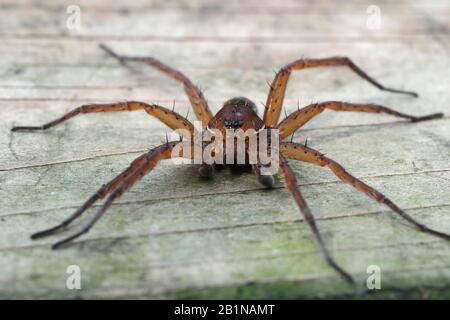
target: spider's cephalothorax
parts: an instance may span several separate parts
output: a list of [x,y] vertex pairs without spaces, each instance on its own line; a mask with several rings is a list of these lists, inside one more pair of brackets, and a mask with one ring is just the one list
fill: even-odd
[[[361,104],[333,101],[311,104],[292,113],[279,123],[279,119],[287,85],[291,72],[307,68],[330,66],[345,66],[381,90],[406,94],[417,97],[417,93],[384,87],[346,57],[335,57],[319,59],[300,59],[288,64],[279,70],[271,84],[264,111],[263,119],[259,118],[255,104],[246,98],[235,98],[228,100],[217,114],[213,115],[203,94],[184,74],[151,57],[131,57],[118,55],[106,46],[101,45],[102,49],[122,63],[129,61],[138,61],[146,63],[182,84],[197,118],[202,122],[202,127],[211,130],[217,129],[222,132],[231,129],[277,130],[279,143],[279,171],[284,178],[285,185],[292,195],[305,221],[310,227],[329,265],[348,281],[353,283],[353,277],[338,265],[327,248],[316,224],[315,220],[299,190],[296,178],[286,159],[298,160],[329,168],[337,177],[378,202],[387,206],[419,230],[450,241],[450,235],[430,228],[416,220],[396,205],[384,195],[347,172],[340,164],[314,149],[298,143],[283,141],[310,120],[325,110],[382,113],[388,114],[415,122],[440,118],[443,114],[439,113],[418,117],[396,111],[381,105],[371,104]],[[54,244],[54,250],[88,232],[101,217],[113,202],[156,166],[159,161],[176,156],[185,156],[173,152],[180,141],[166,142],[134,160],[126,170],[108,183],[104,185],[75,212],[59,225],[32,235],[32,240],[46,236],[66,227],[97,201],[108,196],[103,205],[81,231]],[[12,127],[12,131],[33,130],[44,130],[83,113],[142,110],[155,117],[172,129],[183,129],[186,136],[193,136],[196,131],[193,124],[184,117],[174,111],[158,105],[135,101],[117,103],[84,105],[73,110],[60,118],[41,126]],[[273,186],[273,176],[261,176],[260,171],[261,166],[257,163],[252,166],[261,183],[269,187]],[[201,166],[207,174],[213,169],[211,164],[205,164]],[[198,145],[187,142],[190,147],[198,149]]]
[[227,129],[241,129],[244,131],[250,129],[258,130],[265,126],[261,118],[259,118],[256,105],[250,100],[244,97],[235,97],[225,102],[223,106],[209,122],[208,121],[207,127],[211,129],[219,129],[224,135],[226,130]]

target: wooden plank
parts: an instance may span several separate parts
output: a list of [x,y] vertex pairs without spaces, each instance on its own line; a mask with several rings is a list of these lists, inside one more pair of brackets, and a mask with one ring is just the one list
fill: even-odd
[[[36,278],[55,279],[64,278],[64,265],[75,260],[86,271],[88,292],[82,291],[82,295],[95,296],[97,290],[107,290],[108,285],[94,280],[92,289],[89,282],[107,272],[103,276],[113,291],[128,271],[133,278],[139,275],[151,283],[146,289],[150,295],[194,288],[205,288],[256,281],[280,280],[318,281],[324,276],[332,278],[336,277],[323,262],[306,225],[299,224],[294,204],[285,200],[290,196],[283,190],[270,193],[260,191],[202,197],[191,197],[174,204],[172,200],[143,202],[125,206],[116,206],[100,225],[77,246],[55,253],[48,251],[49,240],[31,244],[27,237],[29,232],[59,220],[73,209],[54,210],[32,214],[18,214],[5,217],[2,225],[7,245],[2,248],[2,280],[20,278],[22,284],[28,284],[34,288]],[[449,257],[442,254],[446,245],[440,241],[418,233],[400,220],[387,214],[375,214],[360,210],[368,205],[364,197],[350,192],[343,185],[325,184],[304,189],[328,241],[338,258],[354,272],[363,275],[368,265],[376,264],[387,270],[394,269],[397,274],[412,268],[448,265]],[[397,177],[366,179],[369,183],[382,187],[400,203],[413,201],[417,208],[408,211],[430,225],[438,227],[448,223],[448,204],[443,204],[444,189],[449,188],[447,172],[430,176],[420,174]],[[415,186],[409,190],[423,190],[435,185],[441,194],[420,193],[408,194],[402,191],[402,186],[409,183]],[[65,281],[58,280],[51,286],[59,294],[71,296],[72,292],[64,291]],[[251,201],[255,213],[249,213],[245,201]],[[315,294],[313,286],[304,289],[308,295]],[[118,267],[125,260],[131,269]],[[434,256],[440,258],[422,260],[425,255]],[[18,273],[17,262],[24,265]],[[424,203],[434,205],[422,209]],[[177,250],[180,243],[188,244]],[[10,282],[3,282],[6,287],[10,288]],[[384,255],[383,250],[394,250]],[[245,208],[246,214],[242,214],[241,208]],[[282,262],[284,267],[275,267]]]
[[[280,298],[355,297],[354,289],[349,287],[326,265],[308,228],[281,182],[271,191],[263,190],[252,174],[221,171],[213,181],[201,181],[193,165],[179,166],[167,160],[115,203],[102,221],[74,246],[53,253],[48,246],[60,236],[31,242],[29,234],[59,222],[141,153],[165,140],[165,127],[142,112],[81,116],[46,133],[10,133],[11,126],[21,124],[42,124],[79,105],[91,102],[134,100],[153,101],[170,107],[175,98],[177,112],[186,113],[189,104],[179,85],[148,68],[136,65],[125,68],[98,49],[98,42],[106,42],[121,54],[151,54],[187,73],[202,86],[215,112],[228,97],[245,95],[257,102],[264,101],[273,71],[300,56],[315,57],[347,55],[384,84],[421,92],[419,99],[379,92],[345,69],[306,70],[292,77],[285,102],[287,113],[313,101],[338,100],[375,102],[415,115],[444,111],[444,119],[414,124],[383,115],[325,112],[305,126],[293,140],[304,142],[342,163],[349,171],[383,192],[417,219],[437,229],[450,233],[450,153],[449,84],[450,46],[448,35],[450,7],[446,1],[376,1],[383,13],[381,31],[366,28],[368,1],[344,2],[337,11],[333,2],[225,1],[134,1],[124,8],[123,2],[95,0],[45,2],[29,0],[7,1],[1,3],[0,36],[0,230],[0,298],[182,298]],[[327,169],[292,161],[301,188],[336,259],[357,277],[360,287],[364,287],[368,265],[379,265],[382,271],[382,290],[368,293],[367,297],[422,297],[449,298],[450,258],[446,242],[420,233],[385,208],[338,181]],[[83,30],[71,34],[65,27],[65,7],[77,3],[83,10]],[[66,290],[66,267],[79,264],[82,272],[82,291]],[[93,214],[98,205],[66,232],[77,230]]]
[[[76,36],[126,38],[166,37],[201,38],[245,38],[254,36],[275,38],[280,37],[296,37],[300,34],[308,34],[313,29],[312,36],[341,37],[361,37],[374,35],[373,30],[367,28],[367,8],[371,3],[364,2],[360,5],[344,7],[337,11],[334,6],[309,6],[304,5],[297,9],[288,7],[283,10],[260,7],[255,4],[246,9],[235,5],[230,8],[224,2],[217,2],[211,5],[184,6],[174,10],[173,6],[154,7],[136,11],[119,10],[115,11],[105,10],[82,10],[82,29],[72,32],[66,28],[66,17],[63,9],[68,6],[61,6],[56,10],[51,10],[47,7],[34,7],[22,9],[19,16],[5,14],[0,23],[1,35],[36,35],[57,36],[63,34],[72,34]],[[383,9],[383,27],[376,31],[376,36],[409,35],[426,34],[430,32],[429,23],[434,21],[434,16],[443,21],[448,14],[448,9],[445,5],[439,6],[427,6],[428,14],[411,4],[391,7],[385,3],[379,7]],[[432,32],[446,32],[438,28]],[[204,28],[205,22],[210,28]],[[11,10],[19,10],[13,6]],[[327,23],[317,23],[322,20]]]

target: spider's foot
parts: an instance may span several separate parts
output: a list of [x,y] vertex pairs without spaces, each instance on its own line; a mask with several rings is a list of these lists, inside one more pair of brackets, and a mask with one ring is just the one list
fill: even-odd
[[441,118],[445,115],[442,113],[435,113],[430,115],[419,117],[415,117],[410,120],[413,122],[417,122],[430,120],[435,119]]
[[258,175],[258,179],[259,183],[266,187],[266,188],[271,189],[273,188],[276,182],[276,180],[274,176],[272,175]]
[[214,175],[215,171],[215,170],[214,166],[206,164],[202,164],[199,168],[198,171],[201,177],[201,178],[208,179],[212,179]]
[[109,54],[114,55],[116,54],[107,46],[103,43],[101,43],[98,45],[99,47],[100,48]]
[[57,231],[58,230],[64,227],[63,225],[57,225],[57,226],[35,233],[30,236],[31,239],[34,240],[45,237],[51,235]]
[[383,87],[382,87],[379,89],[386,91],[394,93],[404,94],[409,95],[416,98],[419,97],[419,94],[415,92],[411,91],[401,90],[389,88]]
[[60,241],[53,244],[52,246],[52,250],[57,250],[71,242],[75,239],[86,233],[87,233],[86,229],[75,234]]
[[334,268],[344,279],[346,281],[350,284],[354,285],[356,283],[353,277],[348,273],[338,266],[336,267],[338,268],[334,267]]
[[57,250],[64,246],[67,242],[59,241],[61,242],[58,242],[54,244],[51,246],[52,250]]
[[117,59],[122,63],[125,62],[125,59],[121,56],[116,53],[110,48],[104,44],[100,42],[99,47],[103,50],[108,54]]
[[411,96],[417,98],[419,97],[419,94],[415,92],[409,91],[403,91],[403,93]]
[[445,240],[450,241],[450,234],[449,234],[432,229],[424,225],[422,225],[417,228],[421,231],[430,234]]
[[327,254],[326,255],[326,259],[329,265],[345,280],[349,283],[351,284],[355,284],[355,281],[353,277],[346,271],[336,263],[332,257]]
[[31,239],[32,240],[36,240],[40,238],[45,237],[51,234],[49,233],[51,232],[45,231],[41,231],[43,232],[37,232],[33,234],[32,233],[30,237]]
[[43,130],[46,128],[43,126],[18,126],[11,128],[12,133],[13,132],[17,132],[17,131],[21,132],[32,131]]
[[362,288],[356,288],[354,293],[355,297],[361,298],[371,293],[369,288],[364,287]]

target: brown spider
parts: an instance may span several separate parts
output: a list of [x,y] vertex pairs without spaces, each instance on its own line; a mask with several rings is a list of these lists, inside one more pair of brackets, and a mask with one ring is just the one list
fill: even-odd
[[[314,117],[325,110],[383,113],[407,119],[414,122],[440,118],[443,114],[439,113],[418,117],[402,113],[380,105],[370,104],[358,104],[334,101],[312,104],[293,112],[278,124],[288,80],[292,71],[325,66],[345,66],[381,90],[406,94],[417,97],[417,93],[384,87],[368,75],[347,57],[335,57],[320,59],[301,59],[286,65],[278,71],[270,87],[263,118],[258,117],[256,105],[246,98],[238,97],[227,101],[214,117],[201,91],[182,73],[151,57],[136,57],[120,56],[104,45],[99,46],[122,63],[129,61],[138,61],[146,63],[182,84],[197,117],[202,123],[205,132],[215,129],[224,132],[228,129],[248,129],[261,130],[265,128],[270,130],[279,129],[279,168],[284,178],[287,188],[292,195],[304,218],[310,227],[329,265],[348,281],[353,282],[352,276],[337,264],[327,248],[316,225],[315,219],[299,191],[296,178],[286,159],[299,160],[330,168],[337,177],[380,203],[384,204],[421,231],[449,240],[450,235],[431,229],[417,221],[401,209],[381,193],[350,174],[338,163],[306,145],[282,141]],[[103,186],[74,213],[60,224],[49,229],[33,234],[31,238],[36,239],[53,234],[56,231],[66,227],[97,201],[109,195],[106,201],[91,220],[81,231],[54,244],[51,248],[56,249],[88,232],[116,199],[129,189],[162,160],[170,158],[173,150],[180,141],[171,141],[163,144],[138,157],[125,171]],[[144,110],[150,115],[155,117],[172,129],[183,129],[194,135],[195,130],[194,125],[184,117],[173,111],[158,105],[134,101],[107,104],[91,104],[80,106],[62,117],[44,125],[35,127],[30,126],[14,127],[11,131],[28,130],[45,130],[83,113],[99,112]],[[270,188],[275,184],[275,175],[261,175],[261,164],[252,164],[253,170],[262,184]],[[202,176],[211,177],[214,171],[215,164],[202,163],[199,170]]]

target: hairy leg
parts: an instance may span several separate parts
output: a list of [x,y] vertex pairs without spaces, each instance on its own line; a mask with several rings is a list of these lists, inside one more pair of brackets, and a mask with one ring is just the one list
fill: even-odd
[[385,205],[404,219],[413,225],[421,231],[441,238],[446,240],[450,240],[450,235],[430,228],[416,220],[404,211],[401,209],[388,198],[380,192],[366,184],[346,171],[340,164],[317,151],[311,148],[296,143],[288,142],[284,142],[280,144],[280,151],[286,158],[293,159],[328,167],[338,178],[362,192],[378,202]]
[[78,107],[59,118],[55,120],[40,126],[21,126],[13,127],[11,131],[24,131],[45,130],[70,119],[78,115],[83,114],[102,112],[131,111],[144,110],[150,115],[153,116],[165,124],[172,129],[182,129],[187,130],[186,133],[189,133],[191,140],[194,133],[194,127],[192,123],[178,113],[161,106],[135,101],[130,101],[126,102],[122,102],[106,104],[89,104]]
[[326,109],[337,111],[351,111],[356,112],[379,113],[383,113],[410,120],[411,122],[416,122],[434,119],[443,117],[443,113],[437,113],[424,116],[415,116],[399,112],[384,106],[373,104],[359,104],[335,101],[329,101],[325,102],[319,103],[309,105],[292,113],[279,123],[277,127],[280,131],[280,138],[283,139],[293,133],[314,117],[321,113]]
[[300,59],[288,64],[279,70],[274,79],[266,102],[266,107],[263,120],[267,127],[275,127],[278,122],[289,78],[292,71],[305,69],[308,68],[332,66],[345,66],[349,68],[361,77],[381,90],[397,93],[407,94],[412,96],[417,97],[418,93],[389,88],[382,85],[371,77],[348,58],[346,57],[330,57],[332,58],[314,59]]
[[[173,157],[184,157],[193,158],[195,146],[190,142],[173,141],[159,146],[142,155],[133,161],[131,165],[122,173],[107,184],[102,187],[78,209],[75,213],[58,225],[49,229],[33,234],[31,239],[36,239],[50,235],[58,230],[67,226],[73,221],[79,217],[96,202],[101,199],[110,194],[109,198],[86,227],[76,234],[57,243],[53,246],[54,250],[63,244],[69,242],[87,232],[94,225],[116,198],[120,197],[124,192],[130,188],[146,174],[156,166],[159,161]],[[191,148],[189,155],[184,154],[185,149],[182,148],[174,149],[179,146],[187,148]]]
[[213,116],[209,108],[207,101],[198,87],[196,87],[188,77],[179,71],[171,67],[152,57],[139,57],[123,56],[119,55],[102,43],[100,47],[109,54],[123,63],[127,61],[136,61],[145,63],[155,68],[175,80],[183,84],[186,93],[197,117],[202,122],[202,126],[205,127],[212,118]]
[[320,247],[325,258],[329,265],[343,277],[347,282],[353,283],[354,281],[351,275],[339,266],[335,261],[331,254],[327,248],[316,224],[314,217],[301,194],[299,190],[297,185],[297,181],[294,173],[288,164],[285,158],[280,154],[280,168],[284,176],[287,188],[294,198],[296,203],[304,218],[306,223],[309,225]]

